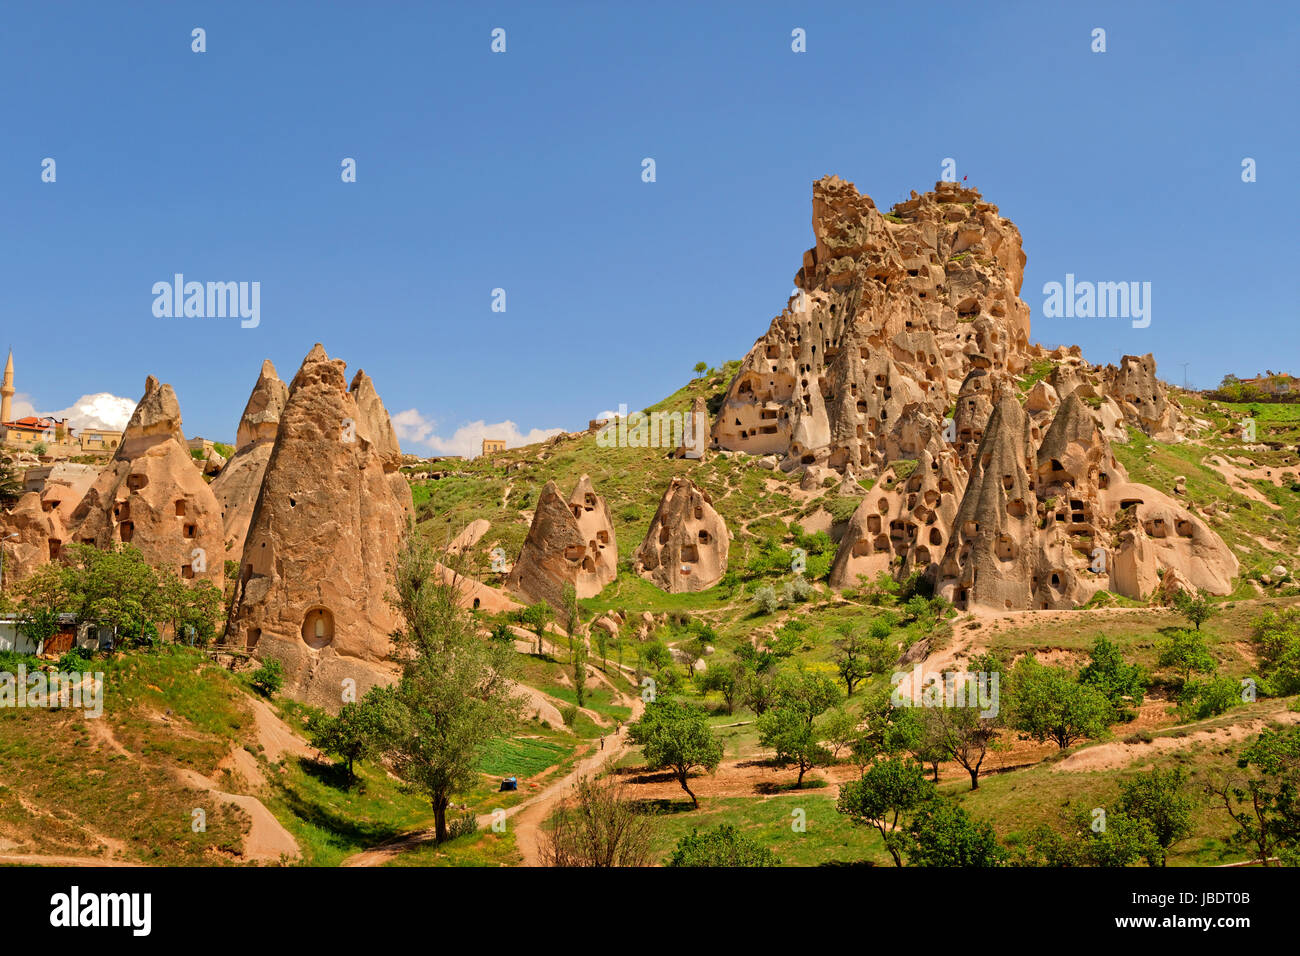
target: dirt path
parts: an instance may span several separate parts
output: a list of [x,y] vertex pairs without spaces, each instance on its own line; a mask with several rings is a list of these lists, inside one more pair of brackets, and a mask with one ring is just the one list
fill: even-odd
[[142,867],[147,865],[139,862],[107,858],[28,854],[0,854],[0,865],[77,867]]
[[[628,736],[628,725],[640,717],[645,707],[640,698],[620,694],[620,702],[631,707],[631,714],[616,734],[608,735],[603,749],[597,743],[591,752],[581,759],[567,775],[524,801],[504,811],[504,818],[510,821],[525,866],[541,866],[541,826],[552,810],[574,787],[579,777],[593,775],[609,762],[617,761],[631,746]],[[346,858],[341,865],[347,867],[381,866],[400,854],[434,841],[434,829],[427,828],[404,834],[380,845]],[[495,821],[492,813],[478,815],[477,822],[480,828],[490,828]]]

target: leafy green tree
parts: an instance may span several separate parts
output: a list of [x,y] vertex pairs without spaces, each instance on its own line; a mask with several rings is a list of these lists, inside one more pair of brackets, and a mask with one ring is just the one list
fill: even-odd
[[1173,629],[1167,640],[1160,645],[1158,667],[1175,670],[1179,675],[1183,684],[1188,683],[1194,673],[1212,674],[1217,668],[1217,662],[1209,650],[1205,642],[1197,632],[1180,628]]
[[1096,687],[1110,702],[1118,720],[1128,721],[1136,717],[1136,709],[1143,703],[1147,681],[1140,666],[1126,663],[1117,645],[1100,635],[1093,644],[1089,662],[1080,672],[1078,680],[1080,684]]
[[1185,618],[1194,625],[1196,631],[1200,630],[1202,624],[1209,620],[1217,612],[1210,601],[1207,593],[1203,590],[1199,590],[1195,596],[1191,595],[1184,591],[1179,591],[1174,597],[1174,608]]
[[768,670],[755,666],[747,668],[741,689],[743,703],[752,710],[757,717],[762,717],[771,706],[775,698],[776,681],[775,674]]
[[558,617],[563,623],[570,652],[570,661],[572,664],[574,657],[574,649],[580,621],[577,604],[576,590],[573,584],[566,582],[562,591],[562,599]]
[[818,718],[815,725],[815,731],[818,737],[830,745],[832,758],[838,760],[841,752],[851,747],[860,736],[858,717],[844,707],[837,706],[830,709]]
[[740,661],[734,661],[726,665],[711,667],[698,678],[698,685],[703,692],[717,692],[722,696],[728,716],[733,714],[735,704],[743,692],[743,686],[746,676],[746,669]]
[[703,376],[708,368],[708,364],[702,361],[696,364],[693,369],[697,378]]
[[349,781],[355,781],[354,763],[377,756],[381,749],[384,737],[385,704],[383,691],[371,690],[361,701],[345,703],[337,716],[324,715],[314,720],[309,728],[313,745],[323,752],[337,757],[345,761]]
[[574,642],[573,656],[574,682],[575,695],[578,707],[585,707],[586,699],[586,673],[588,654],[585,642],[579,636]]
[[23,477],[18,472],[11,459],[7,458],[0,459],[0,507],[8,507],[16,503],[23,493],[24,486]]
[[1053,739],[1062,751],[1079,739],[1100,737],[1106,732],[1113,715],[1112,707],[1103,693],[1094,686],[1078,684],[1065,669],[1041,665],[1032,654],[1022,659],[1012,670],[1009,682],[1009,725],[1025,737],[1040,742]]
[[1300,725],[1280,729],[1266,729],[1241,753],[1234,772],[1214,779],[1207,786],[1208,792],[1217,798],[1237,826],[1232,840],[1237,844],[1250,847],[1261,865],[1300,865]]
[[987,822],[974,820],[966,811],[951,800],[937,796],[916,808],[908,824],[906,851],[910,865],[934,867],[989,867],[1003,865],[1008,854],[998,841],[991,826]]
[[1277,610],[1270,610],[1254,621],[1252,636],[1260,658],[1261,673],[1267,692],[1274,696],[1288,696],[1300,692],[1300,607],[1293,606]]
[[712,773],[721,761],[723,748],[713,733],[702,711],[683,703],[661,697],[647,706],[641,718],[629,727],[630,740],[641,746],[650,771],[669,769],[690,799],[694,809],[699,807],[698,799],[688,785],[689,774],[697,768]]
[[760,744],[775,750],[775,760],[783,766],[794,765],[799,771],[796,786],[801,786],[807,770],[830,762],[831,754],[821,743],[816,724],[817,718],[840,700],[838,688],[829,677],[800,667],[777,675],[772,705],[757,721]]
[[688,835],[680,839],[665,865],[672,867],[772,867],[780,865],[780,859],[769,849],[743,833],[732,824],[723,824],[701,833],[695,829]]
[[268,658],[262,662],[260,667],[251,674],[250,680],[254,688],[267,697],[271,697],[280,691],[283,685],[283,668],[281,662],[274,658]]
[[1147,861],[1153,866],[1166,866],[1168,849],[1175,843],[1191,835],[1193,802],[1186,788],[1187,773],[1181,766],[1167,771],[1157,768],[1139,774],[1122,785],[1118,808],[1128,818],[1144,823],[1154,837],[1154,848]]
[[980,770],[989,750],[997,746],[1004,722],[999,709],[991,708],[987,715],[976,706],[946,706],[927,708],[931,725],[930,732],[932,745],[943,755],[958,762],[969,773],[972,791],[978,788]]
[[479,639],[471,614],[462,607],[453,580],[436,573],[437,557],[412,533],[396,559],[393,605],[404,624],[394,636],[402,666],[400,680],[381,699],[382,749],[397,776],[428,798],[434,811],[436,840],[448,839],[447,811],[454,795],[471,789],[478,780],[478,763],[490,742],[510,734],[520,721],[521,701],[512,691],[517,658],[512,648],[497,641]]
[[1225,713],[1242,702],[1241,686],[1237,680],[1226,676],[1215,676],[1202,681],[1192,681],[1182,686],[1178,699],[1179,714],[1186,720],[1202,720]]
[[540,657],[544,652],[544,636],[547,624],[553,619],[554,613],[549,604],[544,600],[535,604],[529,605],[518,612],[521,624],[534,632],[537,637],[537,653]]
[[1144,821],[1131,817],[1119,810],[1109,813],[1078,807],[1070,807],[1062,812],[1062,824],[1056,828],[1046,825],[1035,826],[1015,855],[1015,862],[1021,865],[1040,867],[1121,867],[1133,865],[1144,858],[1149,859],[1160,852],[1150,829]]
[[935,792],[934,785],[925,778],[923,768],[913,760],[891,757],[873,763],[859,780],[850,782],[841,787],[836,809],[855,821],[871,825],[878,831],[896,866],[903,866],[903,854],[907,847],[907,825],[912,813],[933,799]]

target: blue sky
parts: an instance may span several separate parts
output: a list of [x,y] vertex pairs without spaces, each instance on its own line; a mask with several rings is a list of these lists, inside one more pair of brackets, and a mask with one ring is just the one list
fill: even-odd
[[[230,439],[262,359],[271,358],[287,381],[314,341],[372,375],[390,413],[406,412],[407,451],[443,448],[465,423],[514,421],[520,430],[581,427],[604,408],[644,406],[681,386],[695,363],[740,358],[782,307],[810,237],[811,182],[834,172],[886,206],[935,184],[944,157],[1022,230],[1028,262],[1022,297],[1032,306],[1035,341],[1080,344],[1093,362],[1153,351],[1164,378],[1212,386],[1228,371],[1300,370],[1296,355],[1295,222],[1297,10],[1279,3],[679,4],[72,3],[8,5],[0,15],[0,306],[18,366],[17,387],[42,412],[99,391],[137,399],[148,373],[176,386],[188,434]],[[1152,282],[1152,325],[1136,330],[1124,319],[1044,319],[1042,286],[1069,273],[1083,280]],[[260,281],[261,325],[244,330],[236,319],[155,318],[151,287],[178,272],[198,281]],[[340,182],[343,157],[357,160],[357,183]],[[192,28],[206,29],[207,53],[191,52]],[[1241,182],[1242,158],[1256,160],[1258,182]],[[1093,28],[1106,29],[1106,53],[1090,52]],[[642,158],[655,158],[657,182],[641,182]],[[506,30],[506,53],[491,53],[491,30]],[[807,53],[791,52],[792,29],[806,30]],[[43,158],[56,159],[57,182],[41,182]],[[491,311],[492,289],[506,289],[506,313]]]

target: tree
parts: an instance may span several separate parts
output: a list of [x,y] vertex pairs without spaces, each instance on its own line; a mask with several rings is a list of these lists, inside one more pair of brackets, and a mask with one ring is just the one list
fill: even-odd
[[274,658],[267,658],[261,665],[250,677],[253,687],[265,696],[270,697],[279,692],[283,685],[283,670],[281,662]]
[[411,533],[396,562],[393,605],[404,624],[394,636],[402,666],[399,681],[383,699],[382,748],[397,775],[428,798],[434,811],[436,839],[441,842],[448,838],[447,811],[453,795],[471,788],[478,780],[477,766],[485,748],[495,739],[508,735],[520,720],[521,702],[512,689],[516,658],[512,648],[500,642],[480,639],[470,613],[461,606],[454,576],[436,574],[437,557]]
[[733,661],[728,665],[711,667],[698,678],[700,689],[706,693],[715,691],[721,694],[728,715],[733,714],[735,704],[742,691],[745,675],[745,668],[739,661]]
[[851,624],[845,623],[840,632],[842,636],[833,643],[835,651],[832,659],[841,679],[845,682],[847,695],[851,697],[857,684],[868,677],[872,672],[868,656],[867,638],[854,630]]
[[974,820],[961,806],[938,795],[918,807],[912,816],[907,829],[908,839],[906,850],[911,865],[934,867],[988,867],[1002,865],[1008,856],[987,822]]
[[838,689],[830,678],[815,672],[798,668],[778,675],[772,705],[757,721],[760,744],[775,750],[775,760],[783,766],[794,765],[799,771],[796,786],[800,788],[807,770],[829,762],[831,754],[821,743],[815,724],[817,718],[840,700]]
[[1112,716],[1112,709],[1108,700],[1095,686],[1078,684],[1065,669],[1041,665],[1032,654],[1022,659],[1011,672],[1009,684],[1010,711],[1009,724],[1026,738],[1042,742],[1051,739],[1063,750],[1079,739],[1098,737],[1105,733]]
[[583,776],[578,779],[575,790],[575,803],[563,803],[550,816],[541,849],[543,864],[555,867],[642,867],[650,864],[653,833],[653,820],[635,808],[617,785]]
[[771,850],[744,834],[732,824],[723,824],[702,833],[695,829],[687,836],[681,838],[665,865],[672,867],[772,867],[780,865],[780,860]]
[[819,718],[815,725],[816,735],[829,744],[832,757],[838,761],[841,751],[850,748],[859,737],[858,727],[859,723],[858,717],[843,707],[833,707]]
[[763,669],[755,668],[747,668],[742,687],[742,702],[752,710],[757,717],[762,717],[771,706],[775,696],[775,675]]
[[17,502],[24,492],[24,485],[22,477],[17,471],[11,459],[5,458],[0,461],[0,508],[8,507]]
[[1237,826],[1233,842],[1252,847],[1256,859],[1265,867],[1278,862],[1289,865],[1300,865],[1300,725],[1281,729],[1266,729],[1241,753],[1234,773],[1211,780],[1206,790],[1218,799]]
[[1133,719],[1136,715],[1134,708],[1139,707],[1144,700],[1146,679],[1140,666],[1125,663],[1117,645],[1100,635],[1093,644],[1089,663],[1081,670],[1078,680],[1080,684],[1096,687],[1110,702],[1117,718],[1125,721]]
[[359,702],[350,702],[344,705],[337,716],[325,715],[314,720],[309,728],[313,745],[322,751],[345,761],[349,782],[355,782],[354,763],[377,755],[382,747],[384,724],[385,692],[377,688],[372,690]]
[[1193,807],[1192,799],[1185,789],[1187,774],[1181,766],[1167,771],[1158,768],[1139,774],[1122,785],[1118,807],[1126,817],[1145,823],[1154,838],[1154,849],[1147,861],[1153,866],[1166,866],[1168,847],[1192,834],[1191,814]]
[[1158,667],[1172,669],[1178,672],[1184,685],[1190,681],[1193,673],[1213,673],[1217,668],[1217,663],[1204,641],[1197,632],[1181,628],[1173,629],[1167,640],[1160,647]]
[[709,367],[706,362],[701,361],[696,364],[693,369],[697,378],[702,377]]
[[570,652],[570,661],[573,662],[574,649],[579,623],[576,594],[576,589],[572,583],[566,582],[563,588],[561,604],[558,617],[563,623]]
[[1198,590],[1197,594],[1193,596],[1184,591],[1179,591],[1174,598],[1174,608],[1199,631],[1202,623],[1206,622],[1217,611],[1210,602],[1208,594],[1203,590]]
[[699,807],[698,799],[688,785],[689,774],[696,768],[712,773],[721,761],[723,748],[712,732],[702,711],[677,701],[660,698],[647,706],[641,718],[629,728],[630,739],[641,747],[650,770],[671,770],[679,784],[691,800],[693,809]]
[[905,825],[910,814],[933,798],[935,792],[933,783],[925,779],[923,768],[913,760],[891,757],[873,764],[859,780],[847,783],[841,789],[836,809],[858,822],[864,822],[876,828],[896,866],[903,866],[902,855],[907,846]]
[[1259,653],[1261,669],[1268,693],[1275,696],[1287,696],[1300,692],[1300,607],[1294,606],[1264,613],[1253,624],[1253,640]]
[[585,707],[585,700],[586,672],[588,655],[585,642],[579,638],[576,642],[573,653],[574,683],[575,694],[578,707]]
[[980,769],[989,749],[996,746],[1003,724],[999,712],[986,715],[976,706],[945,706],[927,708],[932,724],[932,742],[939,752],[961,764],[970,776],[972,790],[977,789]]
[[543,638],[547,624],[554,618],[554,612],[545,600],[528,606],[519,611],[519,619],[524,626],[534,631],[537,637],[537,653],[540,657],[544,652]]

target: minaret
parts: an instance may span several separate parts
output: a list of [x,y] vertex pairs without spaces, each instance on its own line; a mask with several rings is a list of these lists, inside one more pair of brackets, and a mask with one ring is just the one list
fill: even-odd
[[0,387],[0,422],[6,422],[10,420],[11,412],[11,401],[15,391],[13,380],[14,373],[12,349],[10,348],[3,375],[3,383]]

